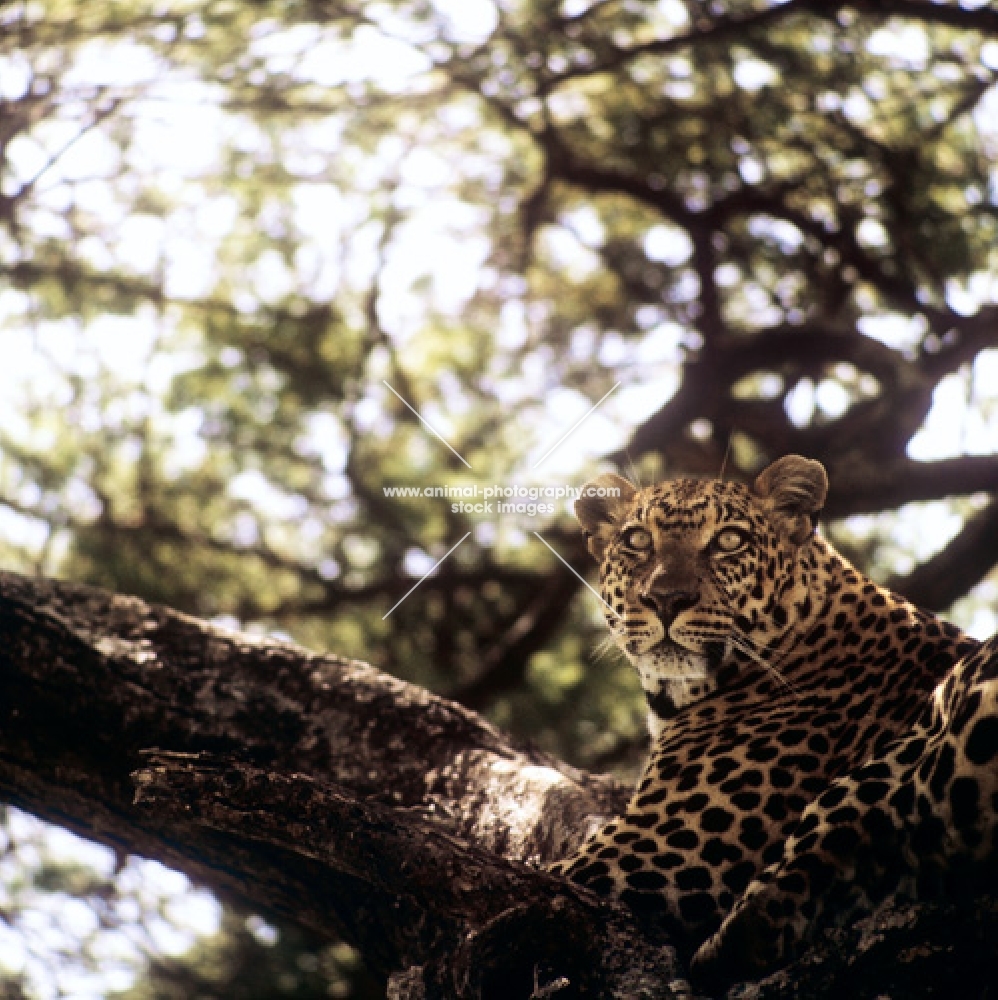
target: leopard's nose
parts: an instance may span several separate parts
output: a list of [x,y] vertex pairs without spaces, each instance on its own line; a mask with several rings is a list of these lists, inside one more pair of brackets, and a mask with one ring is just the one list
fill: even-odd
[[646,607],[655,612],[664,627],[668,629],[680,612],[694,606],[699,600],[699,594],[693,590],[680,589],[667,591],[653,590],[639,597],[639,601]]

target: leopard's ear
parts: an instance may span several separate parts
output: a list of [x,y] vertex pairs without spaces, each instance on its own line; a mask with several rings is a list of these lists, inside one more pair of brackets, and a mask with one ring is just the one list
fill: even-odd
[[613,473],[606,473],[587,483],[582,489],[581,494],[574,504],[574,510],[586,536],[590,553],[599,561],[603,553],[623,515],[637,491],[636,487],[628,481]]
[[788,455],[777,460],[763,470],[755,480],[753,491],[784,529],[792,542],[800,545],[814,533],[814,516],[822,509],[827,494],[828,480],[824,467],[818,462],[796,455]]

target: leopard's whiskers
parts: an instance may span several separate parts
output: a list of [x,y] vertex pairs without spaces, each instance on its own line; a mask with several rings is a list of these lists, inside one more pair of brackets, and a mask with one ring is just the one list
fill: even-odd
[[731,428],[729,433],[725,450],[722,460],[718,477],[723,483],[728,460],[731,452],[731,450],[735,429]]
[[748,636],[741,634],[732,634],[727,637],[732,645],[761,666],[790,692],[799,697],[801,693],[790,680],[776,667],[765,659],[761,651],[757,650]]
[[641,481],[641,477],[637,468],[631,456],[629,449],[625,449],[625,455],[626,455],[631,474],[634,479],[635,485],[640,489],[644,488],[644,485]]

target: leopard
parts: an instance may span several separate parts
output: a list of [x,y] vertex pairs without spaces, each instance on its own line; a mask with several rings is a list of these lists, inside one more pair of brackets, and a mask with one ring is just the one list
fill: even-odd
[[753,979],[798,956],[822,927],[868,911],[892,893],[938,890],[947,873],[994,865],[998,819],[998,638],[981,642],[863,574],[817,530],[829,479],[819,461],[788,454],[767,466],[749,484],[731,480],[679,478],[640,488],[613,472],[600,475],[582,490],[574,509],[591,555],[598,561],[604,617],[613,639],[636,669],[647,702],[650,751],[625,813],[598,828],[570,855],[549,865],[553,872],[625,904],[650,926],[664,928],[701,984]]

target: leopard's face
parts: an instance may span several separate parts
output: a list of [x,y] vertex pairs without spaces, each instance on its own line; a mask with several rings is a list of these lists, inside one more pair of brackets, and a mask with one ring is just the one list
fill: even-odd
[[579,502],[577,510],[598,559],[606,619],[615,640],[636,667],[654,717],[667,719],[684,705],[704,697],[743,665],[752,662],[778,672],[781,654],[791,647],[823,594],[810,550],[814,533],[810,515],[824,498],[823,479],[801,494],[799,482],[791,497],[761,488],[716,481],[676,480],[638,491],[619,477],[600,477],[604,487],[612,481],[622,495],[601,504]]
[[798,623],[801,609],[809,608],[811,583],[800,547],[786,539],[741,485],[682,480],[640,492],[608,547],[601,565],[601,582],[607,620],[616,641],[635,665],[649,699],[664,710],[663,692],[675,705],[700,697],[715,686],[721,666],[737,662],[734,652],[769,663]]

